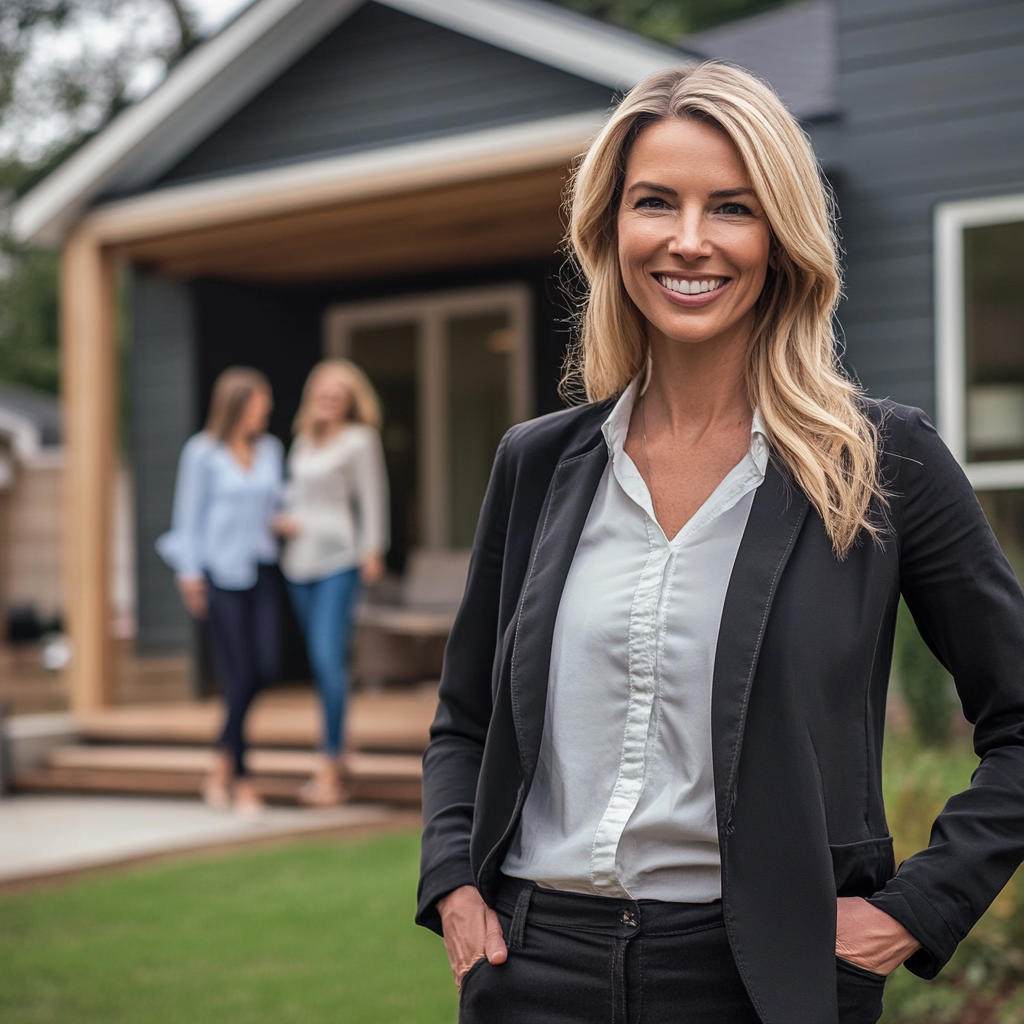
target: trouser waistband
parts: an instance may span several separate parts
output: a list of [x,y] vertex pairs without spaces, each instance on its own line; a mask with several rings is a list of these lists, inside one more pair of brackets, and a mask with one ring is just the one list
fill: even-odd
[[722,900],[706,903],[679,903],[644,899],[638,900],[580,894],[542,888],[531,882],[502,875],[496,899],[496,910],[512,920],[506,941],[512,949],[520,948],[527,919],[534,925],[556,929],[592,932],[620,938],[630,938],[641,935],[678,935],[723,925]]

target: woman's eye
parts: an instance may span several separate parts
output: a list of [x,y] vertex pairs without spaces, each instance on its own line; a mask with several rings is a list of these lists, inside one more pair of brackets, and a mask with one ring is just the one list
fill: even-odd
[[666,203],[662,198],[655,196],[647,196],[638,200],[635,205],[635,209],[662,209],[666,208]]
[[739,203],[726,203],[719,207],[719,212],[726,215],[749,215],[751,212],[749,208]]

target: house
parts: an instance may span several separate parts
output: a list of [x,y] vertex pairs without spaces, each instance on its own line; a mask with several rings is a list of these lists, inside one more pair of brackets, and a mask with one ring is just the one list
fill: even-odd
[[545,4],[521,0],[258,0],[222,31],[183,60],[151,95],[125,112],[19,201],[13,229],[26,242],[64,248],[62,307],[65,380],[68,622],[76,650],[71,668],[72,706],[80,711],[102,706],[110,697],[111,506],[115,471],[115,278],[127,277],[131,295],[130,383],[137,568],[137,646],[142,653],[187,647],[192,630],[152,542],[167,527],[176,459],[184,440],[200,426],[214,377],[226,366],[242,362],[264,368],[276,389],[272,429],[286,440],[305,375],[324,353],[349,354],[366,368],[388,406],[384,436],[393,492],[394,568],[400,568],[408,550],[468,547],[496,443],[511,423],[558,406],[556,383],[566,331],[549,285],[563,228],[559,206],[569,164],[600,125],[615,95],[656,69],[686,60],[686,54]]
[[691,37],[682,49],[665,47],[535,0],[260,0],[186,58],[150,96],[124,113],[19,201],[12,223],[22,241],[63,247],[67,458],[67,615],[74,638],[73,705],[83,710],[104,704],[109,692],[110,512],[114,481],[115,276],[127,276],[132,294],[131,387],[139,649],[185,647],[190,630],[152,541],[167,525],[176,456],[185,438],[198,427],[214,376],[232,362],[260,365],[275,383],[274,431],[285,438],[304,375],[323,353],[348,354],[367,368],[388,406],[384,436],[392,482],[396,570],[410,548],[459,549],[468,545],[494,446],[509,423],[559,407],[556,385],[567,333],[558,287],[561,195],[568,169],[619,93],[655,69],[704,56],[734,61],[768,78],[804,125],[839,199],[850,295],[841,310],[846,362],[874,394],[925,407],[963,463],[1011,558],[1024,549],[1024,81],[1024,4],[955,0],[808,0]]
[[5,624],[0,639],[34,639],[42,627],[55,622],[64,606],[60,561],[60,547],[62,519],[61,482],[63,462],[60,413],[57,399],[49,394],[3,384],[0,388],[0,615]]

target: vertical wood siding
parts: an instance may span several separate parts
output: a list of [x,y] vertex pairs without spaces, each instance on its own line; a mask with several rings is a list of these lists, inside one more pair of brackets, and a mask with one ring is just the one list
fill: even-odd
[[840,314],[847,341],[847,361],[874,395],[917,405],[934,414],[934,359],[932,215],[938,202],[1024,191],[1024,3],[987,0],[839,0],[839,92],[844,132],[840,193],[844,239],[848,257],[847,299]]
[[177,462],[183,443],[197,429],[195,343],[191,302],[186,286],[144,273],[136,273],[133,280],[131,374],[131,442],[133,453],[136,536],[138,650],[142,653],[190,649],[193,638],[192,626],[176,592],[173,575],[155,552],[155,539],[169,527]]

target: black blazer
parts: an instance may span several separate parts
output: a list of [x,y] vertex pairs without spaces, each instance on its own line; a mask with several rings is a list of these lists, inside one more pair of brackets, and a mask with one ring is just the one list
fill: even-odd
[[[712,737],[725,922],[733,954],[754,1004],[765,1024],[825,1024],[836,1021],[835,895],[863,895],[905,925],[923,946],[907,967],[926,979],[936,974],[1024,857],[1024,597],[965,476],[922,411],[873,401],[867,409],[882,431],[881,472],[890,492],[888,538],[881,544],[864,538],[841,563],[836,558],[820,517],[774,460],[756,494],[731,576],[720,628],[713,678]],[[499,447],[478,527],[465,596],[447,646],[438,709],[424,761],[424,827],[418,922],[440,931],[436,901],[459,885],[476,884],[489,903],[536,768],[544,719],[553,628],[565,580],[608,455],[600,428],[613,403],[607,401],[547,416],[512,428]],[[981,761],[970,788],[949,801],[934,827],[929,847],[895,868],[882,800],[881,747],[897,606],[902,592],[927,643],[954,677]]]

